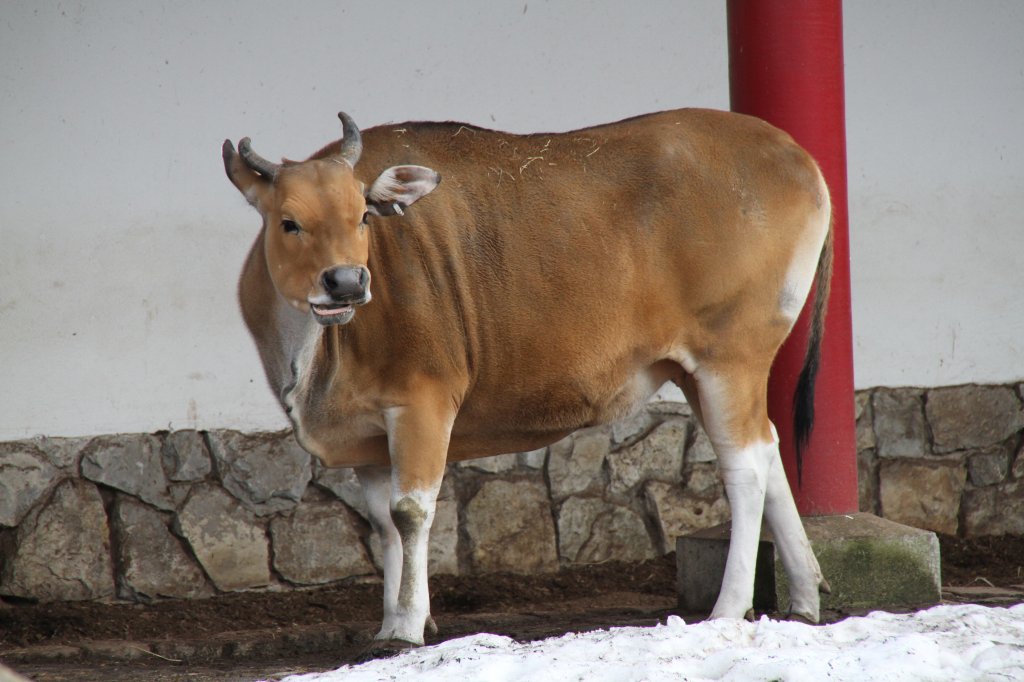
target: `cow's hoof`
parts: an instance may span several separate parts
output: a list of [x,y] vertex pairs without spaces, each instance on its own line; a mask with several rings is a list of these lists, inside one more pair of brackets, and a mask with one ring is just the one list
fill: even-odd
[[819,619],[809,614],[791,611],[786,615],[785,620],[793,622],[798,622],[810,625],[816,625],[819,623]]
[[391,638],[384,640],[374,640],[362,650],[355,660],[356,663],[362,663],[378,659],[390,658],[410,649],[418,648],[421,645],[405,640]]
[[425,630],[428,635],[434,636],[438,634],[438,627],[435,621],[429,613],[425,622]]

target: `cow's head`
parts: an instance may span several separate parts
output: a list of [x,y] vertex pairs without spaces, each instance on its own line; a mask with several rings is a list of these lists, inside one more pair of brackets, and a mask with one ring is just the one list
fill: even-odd
[[354,169],[362,150],[361,134],[352,119],[344,113],[339,113],[343,128],[343,139],[337,155],[300,162],[272,163],[254,153],[248,137],[240,140],[237,153],[229,139],[222,145],[225,170],[230,180],[263,217],[266,260],[275,288],[290,304],[303,311],[310,311],[321,325],[345,324],[353,318],[356,307],[371,301],[367,224],[370,216],[402,215],[404,209],[433,190],[441,180],[437,171],[420,166],[394,166],[384,171],[367,187],[355,177]]

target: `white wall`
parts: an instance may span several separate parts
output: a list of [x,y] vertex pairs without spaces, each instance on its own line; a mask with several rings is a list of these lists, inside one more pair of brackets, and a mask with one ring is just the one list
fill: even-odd
[[[196,427],[273,428],[283,425],[234,304],[235,279],[259,221],[222,175],[219,148],[223,138],[250,135],[263,155],[302,157],[340,134],[334,113],[345,108],[362,126],[407,119],[458,119],[511,131],[562,130],[679,105],[728,107],[724,5],[713,2],[471,2],[317,2],[6,3],[0,11],[0,338],[0,439]],[[858,386],[1014,380],[1023,376],[1021,245],[1024,78],[1024,4],[939,2],[848,2],[846,39],[857,374]]]

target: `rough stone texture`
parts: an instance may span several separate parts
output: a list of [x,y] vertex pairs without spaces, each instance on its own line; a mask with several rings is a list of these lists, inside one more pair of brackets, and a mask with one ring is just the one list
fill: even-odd
[[693,432],[692,441],[686,451],[685,458],[687,462],[700,463],[716,461],[717,458],[707,434],[703,428],[695,424],[693,428]]
[[92,439],[88,438],[52,438],[44,436],[39,436],[33,439],[33,443],[46,454],[52,464],[60,469],[70,469],[77,468],[80,454]]
[[483,472],[495,474],[509,472],[516,468],[517,462],[517,455],[512,453],[461,461],[456,465],[461,468],[470,468]]
[[58,471],[48,460],[44,453],[30,444],[24,442],[0,443],[0,526],[17,526],[25,515],[48,490],[58,477]]
[[1024,478],[1024,442],[1023,442],[1017,453],[1011,469],[1012,476],[1016,479]]
[[214,594],[202,571],[177,537],[171,533],[164,515],[148,506],[126,496],[119,496],[112,519],[112,529],[117,538],[119,575],[118,582],[119,597],[130,599],[151,599],[159,597],[194,598],[209,596]]
[[83,477],[127,493],[163,510],[173,510],[174,503],[169,493],[167,479],[164,472],[161,455],[161,443],[156,437],[149,435],[123,435],[119,436],[103,436],[93,439],[82,452],[81,471]]
[[532,469],[542,469],[546,461],[548,449],[546,447],[531,451],[517,454],[517,463],[521,466]]
[[687,488],[652,480],[646,484],[644,490],[646,504],[656,523],[658,534],[658,539],[662,553],[667,553],[675,550],[677,538],[704,528],[710,527],[729,521],[731,517],[728,502],[715,486],[704,486],[704,490]]
[[989,486],[965,491],[963,505],[964,530],[966,535],[973,536],[1014,534],[1019,535],[1024,534],[1024,481],[1019,480],[995,486]]
[[860,512],[877,513],[877,505],[879,481],[879,462],[874,449],[867,449],[857,451],[858,483],[858,507]]
[[967,453],[967,460],[969,479],[973,486],[988,486],[1000,483],[1006,479],[1010,464],[1010,455],[1006,448],[1000,445],[996,445],[973,452]]
[[611,441],[614,445],[618,445],[638,439],[648,432],[655,423],[655,417],[646,410],[642,410],[636,414],[616,422],[611,425]]
[[855,394],[856,445],[858,452],[876,447],[873,419],[873,412],[870,392],[863,391]]
[[687,432],[686,422],[674,420],[661,423],[648,437],[632,446],[611,454],[607,457],[610,478],[609,491],[614,494],[624,494],[641,482],[648,480],[660,480],[666,482],[680,482],[682,477],[682,468]]
[[352,468],[327,468],[320,464],[318,460],[314,460],[315,468],[314,482],[318,486],[329,491],[364,518],[369,521],[369,514],[361,484]]
[[18,527],[14,548],[6,558],[0,577],[0,593],[43,601],[83,600],[105,598],[114,595],[113,563],[110,552],[109,528],[102,500],[95,486],[82,480],[64,482],[56,488],[52,498],[44,507],[33,510]]
[[194,553],[217,588],[226,592],[267,585],[270,581],[268,544],[265,532],[257,523],[255,517],[241,505],[239,501],[218,488],[208,485],[200,485],[193,492],[177,516],[178,530],[188,541]]
[[603,482],[602,468],[610,447],[607,435],[598,430],[581,432],[574,438],[568,438],[551,445],[548,460],[548,477],[552,495],[556,499],[575,494],[600,487]]
[[540,480],[520,480],[516,481],[495,480],[486,482],[465,508],[465,531],[470,545],[469,550],[472,567],[478,572],[508,571],[518,573],[531,573],[557,570],[558,564],[554,525],[546,487]]
[[939,388],[929,391],[926,409],[927,418],[933,434],[935,452],[940,453],[986,446],[1001,442],[1024,426],[1024,407],[1013,389],[1007,386],[972,386]]
[[655,556],[655,551],[642,518],[630,509],[605,502],[598,498],[569,497],[562,505],[558,513],[559,551],[561,558],[571,563],[595,563],[609,560],[640,561]]
[[312,477],[311,458],[291,436],[284,437],[280,434],[247,435],[234,431],[211,431],[208,437],[224,487],[234,495],[250,510],[261,516],[292,509],[297,505]]
[[870,400],[878,455],[883,458],[910,457],[915,458],[929,454],[921,392],[916,389],[877,389]]
[[291,516],[275,518],[270,525],[270,533],[273,545],[273,565],[282,577],[291,583],[305,585],[326,583],[354,576],[375,573],[374,568],[368,556],[357,527],[357,520],[345,505],[338,502],[316,504],[304,504],[298,507]]
[[453,500],[438,500],[435,511],[435,515],[430,534],[428,550],[428,575],[434,575],[440,574],[459,575],[458,553],[458,503]]
[[164,441],[162,452],[163,461],[169,480],[177,482],[189,482],[201,480],[210,474],[212,468],[210,456],[202,434],[194,430],[181,430],[170,433]]
[[885,518],[914,527],[953,535],[958,531],[958,513],[967,473],[963,466],[951,466],[944,463],[900,461],[887,461],[881,463],[880,478],[880,509]]

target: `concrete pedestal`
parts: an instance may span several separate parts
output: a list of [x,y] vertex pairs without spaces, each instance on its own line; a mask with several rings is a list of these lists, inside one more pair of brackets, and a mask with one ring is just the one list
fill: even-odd
[[[832,595],[822,595],[822,609],[846,610],[928,605],[938,603],[941,597],[941,578],[938,540],[934,533],[898,524],[870,514],[856,514],[803,518],[807,533],[824,575],[832,590]],[[724,524],[677,539],[677,569],[680,609],[689,612],[710,612],[719,593],[728,549],[729,524]],[[789,605],[788,582],[770,532],[765,529],[762,534],[756,565],[754,607],[758,611],[786,611]]]

